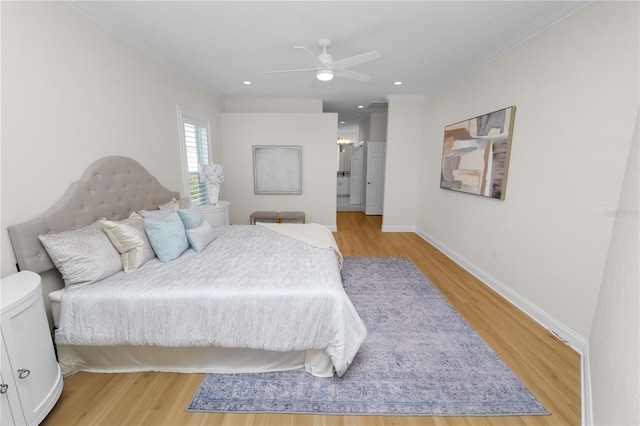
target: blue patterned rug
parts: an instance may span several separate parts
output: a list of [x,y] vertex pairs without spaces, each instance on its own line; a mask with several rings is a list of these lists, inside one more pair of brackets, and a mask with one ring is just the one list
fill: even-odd
[[544,407],[408,258],[347,257],[344,264],[343,279],[345,288],[368,329],[368,336],[352,364],[342,378],[317,378],[301,370],[274,373],[242,374],[206,374],[188,409],[192,411],[233,412],[265,412],[331,414],[474,416],[519,415],[543,415],[548,413]]

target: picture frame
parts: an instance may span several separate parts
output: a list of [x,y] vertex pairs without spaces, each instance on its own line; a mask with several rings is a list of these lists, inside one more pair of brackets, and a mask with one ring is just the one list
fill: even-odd
[[287,194],[298,195],[302,194],[301,146],[269,145],[253,145],[253,152],[254,176],[254,194]]
[[492,112],[456,123],[445,126],[444,134],[440,188],[483,196],[501,200],[505,199],[512,138],[513,134],[516,106],[512,106]]

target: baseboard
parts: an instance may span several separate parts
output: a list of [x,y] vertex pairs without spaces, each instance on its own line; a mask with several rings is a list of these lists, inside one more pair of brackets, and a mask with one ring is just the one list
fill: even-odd
[[415,232],[473,275],[508,301],[529,316],[579,353],[583,354],[587,343],[585,339],[522,296],[494,277],[484,271],[480,268],[427,233],[418,228]]
[[589,356],[588,341],[581,356],[581,372],[582,394],[581,393],[582,400],[581,409],[582,417],[582,426],[589,426],[593,425],[593,420],[591,382],[589,362]]
[[324,225],[332,232],[336,232],[338,231],[337,226],[338,225]]

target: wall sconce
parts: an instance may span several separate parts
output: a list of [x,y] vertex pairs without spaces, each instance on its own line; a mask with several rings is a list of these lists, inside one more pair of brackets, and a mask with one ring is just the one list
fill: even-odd
[[337,140],[337,144],[340,145],[346,145],[350,143],[350,139],[348,138],[338,138]]

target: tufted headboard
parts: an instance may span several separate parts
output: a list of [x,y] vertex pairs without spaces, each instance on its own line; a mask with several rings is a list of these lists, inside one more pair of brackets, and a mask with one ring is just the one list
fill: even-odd
[[119,156],[110,156],[98,160],[89,166],[78,181],[71,184],[64,196],[48,210],[41,215],[26,222],[8,227],[9,233],[19,268],[39,273],[53,269],[55,266],[37,237],[42,234],[80,228],[91,224],[99,219],[121,220],[126,218],[134,211],[155,209],[161,204],[169,202],[174,197],[179,200],[180,195],[165,188],[137,162],[131,158]]

